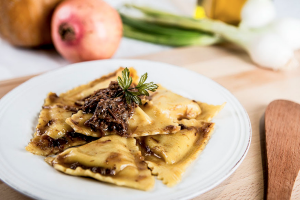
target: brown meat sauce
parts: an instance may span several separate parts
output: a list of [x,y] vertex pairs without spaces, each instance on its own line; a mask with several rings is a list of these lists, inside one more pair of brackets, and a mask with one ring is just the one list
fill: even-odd
[[148,157],[146,156],[150,156],[152,155],[158,158],[162,158],[160,156],[154,153],[148,145],[146,145],[145,141],[145,137],[138,137],[140,138],[136,138],[137,144],[138,145],[141,152],[143,156]]
[[73,132],[67,132],[64,137],[58,139],[54,139],[47,135],[45,135],[45,134],[39,137],[32,139],[31,143],[35,146],[42,150],[49,152],[49,155],[53,153],[55,154],[61,152],[72,145],[72,143],[78,142],[87,143],[88,143],[97,139],[99,138],[97,138],[86,136],[82,134]]
[[201,134],[203,137],[207,137],[207,135],[210,131],[211,127],[212,129],[213,123],[204,123],[203,126],[199,127],[193,127],[195,126],[189,127],[188,127],[182,124],[179,124],[179,125],[181,128],[181,130],[188,129],[186,130],[190,130],[195,129],[196,130],[195,135],[197,134]]
[[92,128],[93,130],[102,132],[116,132],[118,135],[127,137],[131,135],[128,132],[128,121],[132,115],[134,111],[137,106],[137,104],[133,102],[130,104],[127,103],[125,98],[123,89],[120,87],[116,81],[112,81],[108,88],[98,90],[94,92],[94,94],[84,99],[84,105],[80,108],[83,112],[87,113],[91,113],[94,115],[83,124]]

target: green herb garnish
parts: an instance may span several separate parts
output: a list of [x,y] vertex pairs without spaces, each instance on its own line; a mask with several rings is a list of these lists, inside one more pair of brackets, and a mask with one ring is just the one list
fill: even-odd
[[[126,67],[122,72],[122,78],[118,76],[117,80],[120,87],[124,90],[126,102],[130,105],[132,101],[139,105],[141,104],[141,100],[139,96],[149,96],[149,94],[147,90],[154,92],[158,87],[158,85],[153,83],[154,82],[146,83],[144,82],[148,79],[148,74],[146,73],[143,75],[141,77],[137,86],[135,87],[130,87],[132,83],[132,77],[130,77],[130,72],[128,68]],[[123,81],[122,79],[123,77]]]

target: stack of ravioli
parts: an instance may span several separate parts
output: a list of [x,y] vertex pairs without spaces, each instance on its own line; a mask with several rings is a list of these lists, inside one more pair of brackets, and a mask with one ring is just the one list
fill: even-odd
[[[214,124],[209,121],[226,105],[212,105],[188,99],[170,91],[160,85],[156,91],[151,93],[149,98],[143,100],[141,105],[137,107],[128,122],[128,131],[130,131],[130,137],[123,137],[110,132],[100,133],[83,124],[91,118],[93,114],[88,114],[74,108],[79,107],[78,102],[88,97],[98,90],[108,87],[111,81],[116,81],[121,74],[123,67],[118,70],[84,85],[79,86],[58,96],[54,93],[49,93],[42,108],[34,136],[26,148],[30,152],[37,155],[46,156],[45,161],[57,170],[70,175],[91,177],[100,181],[142,190],[149,190],[153,188],[155,181],[154,176],[168,186],[174,186],[180,181],[182,175],[188,166],[199,154],[205,147],[213,132]],[[136,85],[139,78],[135,70],[130,68],[130,75]]]

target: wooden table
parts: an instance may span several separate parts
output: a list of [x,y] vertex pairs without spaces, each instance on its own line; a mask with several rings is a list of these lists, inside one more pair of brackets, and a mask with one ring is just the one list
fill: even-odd
[[[233,93],[245,108],[249,115],[252,125],[253,132],[252,141],[249,151],[245,159],[237,170],[228,178],[218,186],[210,191],[195,198],[196,199],[263,199],[264,195],[266,162],[265,154],[264,127],[264,113],[267,105],[272,101],[276,99],[288,99],[300,103],[300,68],[294,71],[280,72],[276,72],[259,68],[253,64],[246,53],[236,48],[212,47],[187,47],[139,57],[135,58],[164,62],[184,67],[211,78],[225,87]],[[0,195],[1,199],[30,199],[12,189],[4,183],[0,181]],[[25,81],[31,77],[24,77],[0,82],[0,97],[18,85]],[[293,190],[292,199],[300,199],[300,178],[298,177]],[[300,61],[300,50],[296,54]]]

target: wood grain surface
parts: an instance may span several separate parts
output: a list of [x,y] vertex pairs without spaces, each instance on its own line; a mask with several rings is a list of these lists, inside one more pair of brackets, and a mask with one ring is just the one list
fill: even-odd
[[[292,71],[276,72],[259,68],[252,63],[248,55],[239,49],[212,46],[210,47],[191,47],[181,48],[144,56],[136,57],[137,58],[168,63],[184,67],[211,78],[225,87],[239,100],[249,114],[253,130],[252,141],[249,151],[245,159],[237,170],[228,178],[215,188],[193,199],[195,200],[228,199],[263,199],[266,177],[266,162],[265,149],[264,122],[264,113],[266,108],[269,103],[276,99],[286,99],[300,103],[300,69]],[[25,200],[30,198],[28,198],[11,189],[5,184],[0,182],[0,197],[4,199],[18,199]],[[10,80],[0,83],[0,95],[4,95],[9,90],[24,82],[26,79],[18,78],[20,79]],[[300,177],[298,176],[293,189],[292,199],[300,199]],[[300,52],[297,52],[297,56],[300,61]]]
[[275,100],[268,105],[265,114],[265,127],[266,143],[267,165],[268,180],[267,183],[267,200],[288,200],[290,199],[294,183],[298,174],[300,167],[300,136],[299,138],[300,130],[300,104],[285,100]]

